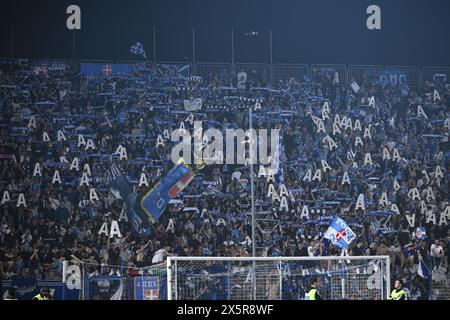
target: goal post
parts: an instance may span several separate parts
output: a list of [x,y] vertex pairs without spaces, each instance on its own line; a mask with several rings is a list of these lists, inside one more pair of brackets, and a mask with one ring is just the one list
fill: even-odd
[[303,300],[306,292],[309,288],[312,279],[318,279],[318,291],[326,300],[383,300],[388,298],[390,293],[390,261],[389,256],[342,256],[306,257],[173,257],[167,257],[167,291],[169,300],[299,300]]

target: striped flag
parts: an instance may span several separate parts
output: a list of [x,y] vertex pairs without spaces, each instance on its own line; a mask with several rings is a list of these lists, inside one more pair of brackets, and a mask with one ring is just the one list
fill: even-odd
[[169,195],[171,198],[175,198],[193,179],[194,178],[194,174],[190,171],[189,170],[181,179],[181,180],[176,183],[169,191]]

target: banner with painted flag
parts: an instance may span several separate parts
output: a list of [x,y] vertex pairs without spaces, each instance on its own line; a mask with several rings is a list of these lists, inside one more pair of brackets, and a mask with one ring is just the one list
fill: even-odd
[[160,181],[148,192],[142,196],[139,202],[139,206],[147,215],[150,221],[157,221],[163,213],[168,204],[171,199],[176,198],[179,193],[192,181],[195,175],[194,170],[183,162],[181,162],[171,169],[164,178]]
[[420,241],[421,240],[426,239],[427,235],[426,234],[426,229],[423,227],[417,227],[414,233],[414,237],[416,241]]
[[135,55],[139,55],[144,57],[145,59],[146,57],[146,53],[144,49],[144,47],[141,42],[136,42],[135,44],[130,47],[130,52]]
[[356,237],[355,233],[353,232],[345,221],[336,215],[331,222],[328,229],[324,235],[324,239],[329,239],[332,243],[342,249],[345,249]]
[[133,70],[133,66],[130,64],[126,64],[120,63],[122,64],[104,63],[80,63],[80,73],[89,77],[99,77],[106,76],[106,77],[114,75],[120,75],[127,76],[132,74]]
[[417,271],[419,276],[425,279],[430,280],[432,276],[431,270],[429,268],[421,256],[419,254],[419,262],[418,271]]

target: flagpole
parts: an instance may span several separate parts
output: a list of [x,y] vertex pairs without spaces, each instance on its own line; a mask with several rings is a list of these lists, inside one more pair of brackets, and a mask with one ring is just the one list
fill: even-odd
[[75,29],[71,32],[73,32],[72,41],[72,64],[74,67],[75,63],[75,48],[76,44],[75,37]]
[[231,33],[231,64],[233,70],[234,67],[234,28],[232,28]]
[[[253,154],[253,150],[252,144],[257,142],[252,140],[252,106],[249,109],[249,127],[250,137],[249,148],[250,160],[250,164],[251,196],[251,205],[252,227],[252,256],[256,258],[256,251],[255,230],[255,220],[254,197],[254,171],[253,164],[255,155]],[[256,301],[256,264],[253,259],[253,296]]]
[[10,44],[11,48],[10,49],[11,58],[14,59],[14,26],[13,19],[11,19],[10,30]]
[[153,62],[155,66],[156,64],[156,30],[154,25],[153,27]]
[[342,248],[341,253],[341,292],[342,290],[341,295],[342,299],[345,299],[345,286],[344,269],[344,256],[345,250],[346,249]]
[[195,28],[193,25],[192,32],[192,53],[193,65],[195,65]]
[[269,32],[270,40],[269,38],[270,42],[270,75],[269,73],[270,81],[274,80],[273,79],[273,56],[272,39],[272,31],[270,28],[270,34]]

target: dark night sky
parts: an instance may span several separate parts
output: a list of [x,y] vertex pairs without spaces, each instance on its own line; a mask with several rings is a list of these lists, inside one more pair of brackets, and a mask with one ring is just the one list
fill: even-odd
[[[135,58],[128,52],[131,44],[139,40],[144,44],[149,58],[153,58],[153,26],[156,26],[156,56],[159,61],[192,61],[192,26],[196,28],[196,61],[207,62],[231,62],[231,27],[235,29],[235,62],[269,62],[269,30],[273,29],[273,59],[275,63],[329,63],[436,66],[450,66],[450,0],[247,0],[130,0],[126,1],[106,0],[33,0],[1,0],[0,38],[1,42],[0,57],[50,58],[72,58],[72,32],[66,29],[66,7],[71,4],[80,5],[82,12],[82,30],[76,32],[76,59],[129,60]],[[382,30],[369,31],[366,27],[366,7],[374,3],[381,7]],[[245,37],[243,33],[250,30],[258,31],[260,36],[253,38]]]

